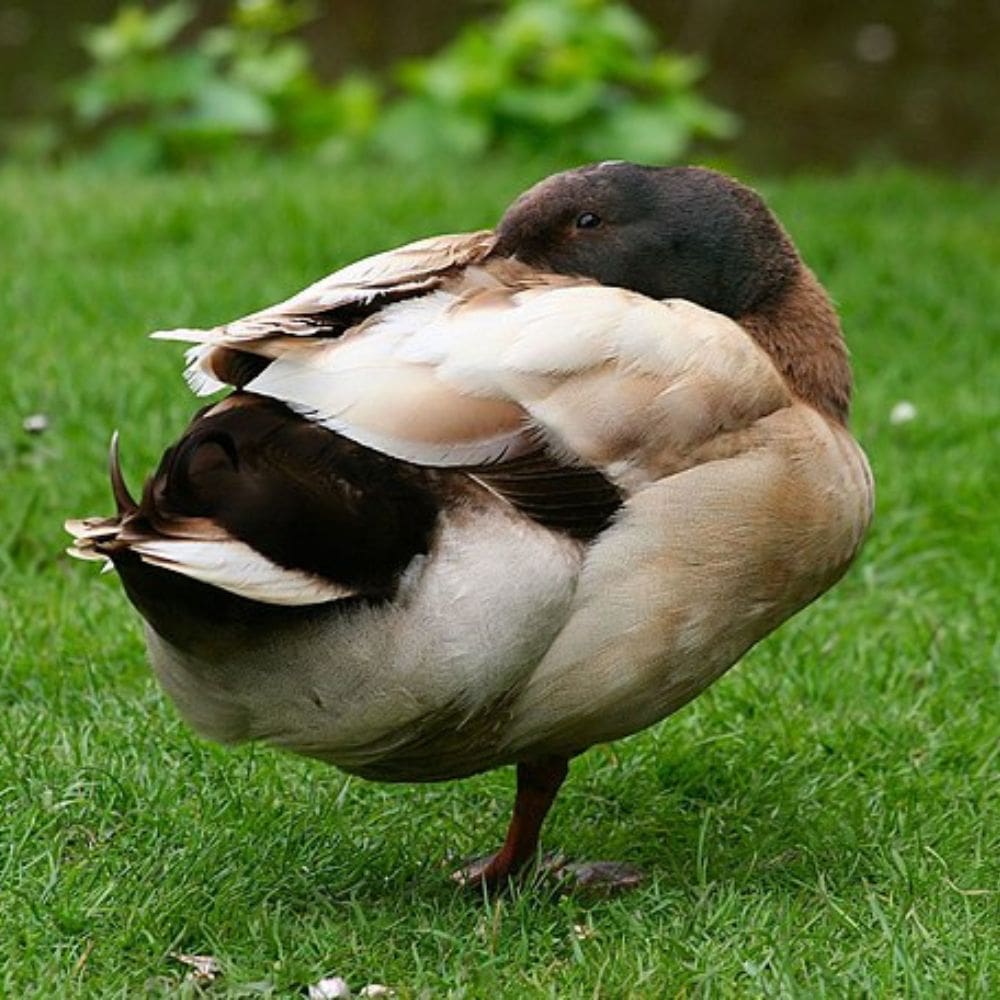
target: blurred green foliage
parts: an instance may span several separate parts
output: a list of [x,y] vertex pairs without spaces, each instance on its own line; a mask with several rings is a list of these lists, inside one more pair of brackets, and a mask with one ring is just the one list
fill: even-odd
[[121,7],[111,22],[86,30],[82,40],[93,63],[82,77],[70,85],[69,94],[74,126],[67,138],[88,145],[101,160],[133,166],[175,165],[214,157],[248,141],[293,147],[315,145],[333,134],[355,139],[371,131],[378,111],[378,93],[372,84],[346,79],[336,87],[325,86],[311,70],[308,47],[290,34],[312,16],[311,6],[303,0],[235,0],[225,23],[189,36],[196,9],[188,0],[173,0],[152,10],[132,4]]
[[654,31],[626,4],[601,0],[511,0],[496,21],[469,24],[452,43],[431,58],[404,63],[395,74],[404,94],[388,110],[378,125],[378,145],[393,155],[418,158],[446,146],[449,152],[477,155],[497,146],[553,149],[572,158],[618,157],[659,163],[680,158],[696,138],[726,138],[736,130],[734,117],[701,97],[695,88],[704,71],[700,59],[659,51]]
[[573,159],[616,157],[660,163],[681,158],[697,138],[723,139],[735,132],[735,118],[697,93],[704,68],[698,59],[661,51],[651,28],[627,4],[608,0],[506,0],[495,18],[469,24],[437,54],[395,67],[384,82],[369,74],[349,75],[329,86],[313,70],[308,47],[293,33],[314,15],[310,0],[234,0],[224,24],[197,31],[195,6],[188,0],[175,0],[155,7],[124,5],[108,23],[87,29],[82,39],[91,61],[87,70],[68,87],[71,122],[59,141],[64,149],[84,148],[103,162],[142,167],[173,166],[205,161],[247,146],[286,150],[311,149],[334,161],[373,155],[408,163],[438,156],[475,158],[497,150],[548,151]]

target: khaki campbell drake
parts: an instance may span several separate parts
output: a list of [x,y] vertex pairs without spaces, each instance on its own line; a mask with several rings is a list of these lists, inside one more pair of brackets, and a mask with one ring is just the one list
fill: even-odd
[[[829,299],[763,201],[751,190],[713,171],[612,162],[556,174],[518,197],[494,230],[426,239],[352,264],[275,306],[213,329],[164,331],[156,337],[188,342],[188,380],[198,394],[236,390],[198,413],[134,501],[111,455],[117,516],[68,522],[78,556],[110,561],[145,623],[150,659],[163,686],[198,733],[226,743],[258,739],[382,781],[438,781],[515,763],[518,795],[506,841],[497,853],[455,874],[468,884],[501,886],[536,855],[539,830],[574,755],[652,725],[693,699],[774,628],[836,583],[856,555],[871,517],[874,488],[866,458],[846,428],[852,379],[839,324]],[[606,864],[575,869],[576,876],[624,886],[637,880],[634,869]]]

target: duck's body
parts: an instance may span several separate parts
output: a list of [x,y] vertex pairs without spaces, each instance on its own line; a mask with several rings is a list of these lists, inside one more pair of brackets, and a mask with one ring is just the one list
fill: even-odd
[[[597,201],[624,232],[628,222],[608,185],[627,164],[574,172],[553,192],[551,180],[516,204],[498,231],[426,241],[354,265],[277,307],[211,331],[175,331],[168,336],[194,341],[189,379],[199,391],[233,384],[241,390],[197,416],[135,505],[116,476],[119,517],[73,524],[81,554],[112,558],[146,623],[151,660],[164,686],[200,733],[227,742],[258,738],[375,779],[401,781],[444,780],[518,762],[519,806],[505,849],[478,876],[499,882],[525,861],[569,759],[591,745],[641,730],[691,700],[769,631],[836,582],[858,550],[872,510],[868,463],[844,426],[850,379],[836,319],[823,293],[768,213],[761,219],[745,190],[701,170],[677,176],[695,192],[670,225],[692,248],[661,286],[654,242],[648,240],[624,277],[584,243],[538,241],[564,198],[577,214]],[[721,189],[748,221],[745,246],[771,246],[775,253],[740,265],[728,235],[699,267],[695,243]]]

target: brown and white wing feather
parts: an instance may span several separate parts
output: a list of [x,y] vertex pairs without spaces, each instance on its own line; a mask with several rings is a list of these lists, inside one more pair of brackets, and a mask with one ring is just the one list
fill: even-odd
[[64,526],[76,542],[68,551],[76,558],[101,561],[111,568],[110,550],[128,550],[146,563],[210,585],[248,599],[268,604],[299,606],[326,603],[352,596],[356,591],[315,574],[280,566],[245,543],[214,526],[214,530],[185,532],[179,523],[171,533],[136,526],[117,518],[69,519]]
[[260,367],[246,364],[246,353],[237,349],[249,342],[259,344],[273,337],[335,337],[359,323],[386,304],[426,294],[461,269],[486,257],[495,242],[491,230],[425,239],[357,261],[316,282],[289,299],[223,325],[205,330],[185,328],[155,332],[153,338],[183,341],[195,344],[188,352],[187,380],[196,393],[203,396],[224,388],[228,384],[244,384]]
[[279,566],[247,544],[232,537],[208,541],[158,537],[135,541],[130,547],[145,563],[172,571],[252,600],[269,604],[300,606],[330,602],[351,596],[356,592],[314,574]]

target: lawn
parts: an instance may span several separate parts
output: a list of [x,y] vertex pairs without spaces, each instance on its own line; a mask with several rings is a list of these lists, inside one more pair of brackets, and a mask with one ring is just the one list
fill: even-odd
[[[448,862],[497,846],[508,815],[513,775],[502,771],[456,784],[414,787],[366,784],[319,765],[258,748],[217,749],[188,733],[146,669],[139,627],[115,580],[64,556],[63,517],[110,510],[104,458],[111,429],[120,428],[126,476],[138,484],[196,406],[180,378],[177,346],[147,342],[143,333],[159,327],[218,322],[277,299],[348,259],[425,234],[484,226],[542,168],[497,164],[479,171],[349,172],[299,165],[230,170],[211,176],[109,179],[82,173],[0,173],[0,301],[4,371],[0,394],[0,997],[130,996],[194,993],[174,952],[214,954],[224,969],[211,996],[294,996],[325,974],[393,986],[401,997],[994,997],[1000,995],[1000,788],[998,603],[1000,550],[1000,190],[897,171],[760,183],[840,306],[858,375],[854,427],[871,458],[879,488],[877,520],[860,561],[839,587],[754,650],[738,669],[671,721],[578,760],[546,830],[546,843],[579,857],[635,860],[650,874],[640,891],[608,900],[556,897],[526,890],[487,903],[450,885]],[[889,419],[902,399],[917,410],[909,423]],[[30,414],[48,417],[44,434],[21,429]]]

